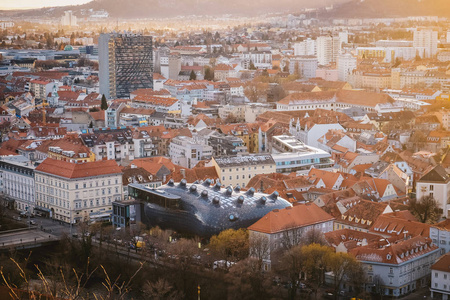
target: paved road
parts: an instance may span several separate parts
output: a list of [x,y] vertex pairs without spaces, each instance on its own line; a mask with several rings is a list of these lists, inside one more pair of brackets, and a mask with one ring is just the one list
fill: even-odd
[[37,229],[32,229],[30,230],[24,230],[5,233],[0,235],[0,247],[8,247],[12,245],[16,246],[20,246],[20,245],[37,243],[53,241],[58,240],[58,237],[52,234],[47,233]]
[[[28,224],[28,220],[34,220],[36,224],[34,226],[46,233],[49,233],[60,237],[64,234],[70,234],[70,225],[62,222],[57,221],[47,218],[36,216],[32,218],[21,218],[19,222],[23,224]],[[7,211],[7,216],[16,218],[20,215],[14,211]],[[73,226],[73,232],[77,231],[75,226]],[[34,225],[29,225],[30,228]]]

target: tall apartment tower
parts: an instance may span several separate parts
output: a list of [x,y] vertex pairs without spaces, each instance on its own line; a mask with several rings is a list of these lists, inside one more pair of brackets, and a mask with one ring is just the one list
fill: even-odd
[[348,77],[351,73],[352,75],[353,70],[357,68],[357,58],[353,56],[349,53],[345,53],[338,56],[337,64],[338,74],[338,79],[341,81],[348,81]]
[[333,36],[335,37],[327,36],[321,36],[316,39],[317,55],[319,65],[327,65],[331,63],[336,61],[341,49],[341,44],[339,36]]
[[416,28],[414,31],[413,43],[413,47],[417,48],[421,48],[421,47],[425,48],[425,56],[428,58],[434,57],[437,53],[438,37],[438,32],[432,29],[424,28]]
[[64,26],[68,26],[72,27],[77,26],[77,17],[74,15],[73,15],[72,11],[68,10],[70,11],[65,11],[63,16],[61,18],[61,25]]
[[310,38],[307,39],[301,42],[294,44],[294,55],[299,56],[312,55],[316,55],[316,41]]
[[129,98],[130,93],[138,89],[153,88],[153,60],[152,37],[138,34],[118,33],[110,33],[106,34],[101,34],[99,38],[99,67],[100,93],[105,95],[107,99],[122,98]]

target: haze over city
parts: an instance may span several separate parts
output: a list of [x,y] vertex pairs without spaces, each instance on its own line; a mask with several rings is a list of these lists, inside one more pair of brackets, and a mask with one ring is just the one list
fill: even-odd
[[450,10],[448,0],[267,0],[249,1],[188,0],[2,1],[0,10],[0,299],[340,299],[448,299],[450,292]]

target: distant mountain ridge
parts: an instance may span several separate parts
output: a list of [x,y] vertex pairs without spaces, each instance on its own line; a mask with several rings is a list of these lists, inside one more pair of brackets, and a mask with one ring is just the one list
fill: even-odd
[[450,17],[450,0],[314,0],[253,0],[249,1],[235,0],[141,0],[95,0],[84,5],[59,7],[20,11],[0,11],[0,15],[15,17],[37,17],[41,16],[56,17],[62,16],[65,10],[73,10],[76,16],[81,9],[106,10],[111,17],[128,19],[139,18],[161,18],[192,15],[219,15],[228,14],[244,16],[255,16],[266,13],[286,12],[297,13],[303,8],[323,8],[330,5],[334,5],[334,9],[326,13],[319,14],[325,18],[372,18],[434,15],[442,17]]
[[38,9],[23,11],[3,11],[2,15],[19,16],[61,16],[65,10],[73,10],[77,16],[77,11],[84,9],[89,9],[98,10],[103,9],[107,11],[112,18],[158,18],[173,17],[187,15],[219,15],[228,14],[246,16],[253,16],[266,13],[275,12],[298,12],[303,8],[318,8],[337,3],[342,3],[350,0],[318,0],[314,1],[306,0],[253,0],[249,1],[235,0],[129,0],[96,0],[82,5]]
[[446,17],[450,18],[450,0],[352,0],[336,6],[334,10],[325,15],[329,17],[350,18],[386,18],[397,17],[420,16],[431,16]]

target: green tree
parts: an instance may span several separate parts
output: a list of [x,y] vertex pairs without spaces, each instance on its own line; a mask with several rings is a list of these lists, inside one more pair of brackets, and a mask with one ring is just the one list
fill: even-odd
[[108,104],[105,96],[103,93],[101,101],[101,110],[106,110],[108,108]]
[[256,68],[253,62],[251,61],[250,60],[249,70],[256,70]]
[[190,75],[189,80],[196,80],[197,78],[197,77],[194,71],[192,69]]

